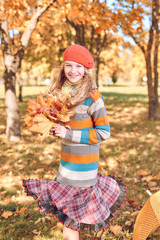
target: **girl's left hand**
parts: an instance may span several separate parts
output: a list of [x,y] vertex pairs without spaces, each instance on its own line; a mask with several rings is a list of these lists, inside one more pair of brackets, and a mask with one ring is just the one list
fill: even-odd
[[55,136],[62,138],[65,138],[67,130],[65,127],[59,124],[55,124],[55,128],[53,129],[55,129],[54,133],[55,131]]

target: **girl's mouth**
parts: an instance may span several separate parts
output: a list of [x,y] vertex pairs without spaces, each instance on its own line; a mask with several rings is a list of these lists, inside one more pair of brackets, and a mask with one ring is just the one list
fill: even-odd
[[77,75],[69,75],[70,77],[74,77],[72,78],[79,76]]

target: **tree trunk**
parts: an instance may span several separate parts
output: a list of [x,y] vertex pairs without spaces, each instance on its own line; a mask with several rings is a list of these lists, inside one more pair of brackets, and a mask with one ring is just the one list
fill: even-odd
[[7,20],[3,20],[0,25],[1,35],[1,42],[4,59],[5,70],[4,74],[5,88],[5,100],[7,116],[7,123],[6,132],[8,140],[13,141],[19,141],[20,139],[20,120],[18,106],[16,96],[15,84],[16,82],[16,70],[19,64],[17,56],[12,56],[10,44],[9,40],[8,25]]
[[96,58],[96,84],[98,88],[99,86],[99,71],[100,63],[100,59],[98,55]]
[[[158,65],[158,56],[159,36],[158,20],[159,8],[159,4],[157,0],[153,0],[152,3],[152,19],[151,26],[149,32],[149,38],[146,50],[144,47],[132,33],[130,33],[130,36],[134,39],[135,43],[139,46],[143,53],[145,57],[146,66],[147,78],[148,93],[149,103],[148,118],[151,120],[160,120],[160,117],[157,112],[158,102],[158,69],[157,71]],[[151,56],[153,49],[154,51],[154,57],[153,62],[151,62],[152,57]],[[152,76],[152,71],[154,74],[154,76]],[[152,66],[153,64],[153,68],[152,70]]]
[[96,62],[96,84],[98,88],[99,85],[99,74],[100,60],[101,46],[101,41],[100,34],[97,34],[96,45],[96,60],[95,58]]
[[154,1],[154,11],[155,15],[154,13],[155,18],[154,23],[155,35],[155,39],[154,56],[154,92],[156,100],[156,104],[157,108],[159,106],[158,97],[158,56],[159,40],[159,33],[160,33],[158,25],[158,21],[159,7],[159,1]]
[[23,82],[21,76],[21,68],[19,68],[17,72],[17,81],[19,89],[18,95],[19,101],[19,102],[23,102],[22,93],[23,86]]
[[148,54],[149,56],[145,58],[146,62],[147,78],[148,94],[149,101],[149,105],[148,118],[151,120],[159,120],[159,117],[157,113],[157,105],[156,98],[154,90],[152,75],[151,61],[151,57],[150,54]]
[[10,70],[6,68],[5,71],[4,75],[5,83],[5,100],[7,116],[7,123],[6,132],[8,140],[13,141],[19,141],[20,139],[20,121],[19,110],[16,96],[15,83],[16,79],[16,75],[14,71],[10,69]]
[[[156,35],[159,33],[158,24],[158,8],[159,10],[157,3],[158,2],[157,0],[153,0],[152,5],[152,24],[149,33],[149,38],[147,50],[145,56],[147,72],[147,81],[148,87],[149,105],[149,109],[148,116],[150,120],[160,120],[160,117],[157,112],[158,98],[158,73],[157,69],[158,55],[155,51],[158,51],[158,38],[160,38]],[[154,75],[154,79],[153,81],[152,73],[151,54],[151,53],[153,45],[154,44],[154,58],[153,65]],[[154,34],[155,32],[155,36]]]

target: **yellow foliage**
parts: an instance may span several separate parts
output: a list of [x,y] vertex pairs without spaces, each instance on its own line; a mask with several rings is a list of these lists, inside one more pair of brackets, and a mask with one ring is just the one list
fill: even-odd
[[35,133],[39,133],[40,135],[40,142],[42,142],[49,134],[51,129],[55,127],[55,123],[59,123],[63,124],[67,123],[70,119],[70,117],[74,114],[74,110],[71,109],[66,105],[68,101],[67,102],[68,97],[65,93],[61,92],[56,93],[58,94],[52,97],[48,95],[46,101],[43,97],[43,95],[41,92],[37,97],[37,101],[33,99],[29,99],[28,103],[29,105],[27,109],[29,115],[26,116],[24,120],[27,126],[26,128],[30,131]]

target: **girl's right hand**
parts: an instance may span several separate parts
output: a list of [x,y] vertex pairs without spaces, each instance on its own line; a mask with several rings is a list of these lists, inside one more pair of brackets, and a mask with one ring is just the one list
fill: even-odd
[[55,124],[55,129],[54,127],[55,132],[55,136],[62,138],[62,139],[65,138],[67,130],[66,127],[62,126],[64,125],[59,124]]

